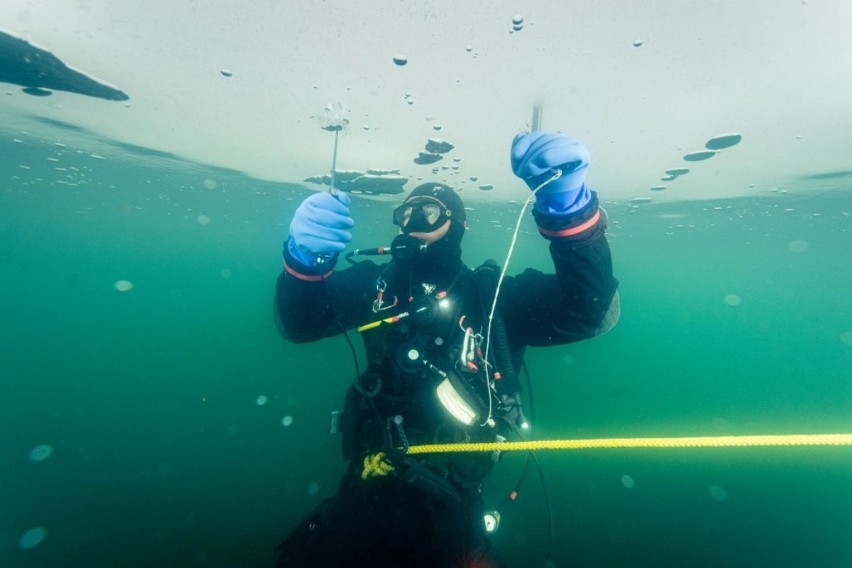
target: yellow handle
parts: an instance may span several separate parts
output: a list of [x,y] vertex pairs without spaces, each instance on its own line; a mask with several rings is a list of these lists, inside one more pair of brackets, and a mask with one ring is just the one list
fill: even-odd
[[379,326],[386,320],[379,320],[374,322],[366,324],[365,324],[356,328],[356,331],[360,333],[361,332],[378,327]]
[[392,324],[409,315],[408,311],[403,313],[363,325],[356,328],[356,331],[360,333],[361,332],[378,327],[383,323]]

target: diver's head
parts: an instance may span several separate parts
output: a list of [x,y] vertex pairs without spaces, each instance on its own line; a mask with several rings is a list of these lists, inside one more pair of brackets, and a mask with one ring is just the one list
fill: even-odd
[[446,237],[455,238],[460,241],[466,226],[466,216],[463,202],[456,192],[448,185],[440,183],[424,183],[413,189],[402,205],[394,211],[394,223],[400,227],[400,232],[422,240],[428,244],[432,244]]
[[456,192],[448,185],[434,182],[418,185],[394,212],[393,221],[400,229],[400,234],[395,241],[401,245],[396,248],[399,252],[408,246],[408,252],[412,252],[411,244],[416,243],[417,254],[394,255],[395,259],[401,261],[411,260],[415,257],[427,262],[454,263],[460,259],[460,243],[466,227],[466,216],[463,202]]

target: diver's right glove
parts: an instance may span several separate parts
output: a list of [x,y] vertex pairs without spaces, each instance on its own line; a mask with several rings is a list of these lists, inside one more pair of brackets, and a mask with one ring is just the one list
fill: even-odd
[[[553,215],[565,215],[578,211],[588,203],[592,194],[584,182],[590,161],[590,156],[586,148],[578,141],[561,134],[537,131],[529,133],[520,133],[513,140],[511,151],[511,163],[514,174],[523,179],[532,190],[544,184],[536,194],[536,207],[541,213]],[[557,170],[562,174],[550,182]]]
[[306,266],[312,267],[334,258],[345,248],[345,243],[351,241],[352,235],[348,230],[354,226],[354,222],[350,215],[349,207],[351,200],[346,193],[340,192],[333,194],[326,192],[318,192],[306,198],[297,209],[291,222],[289,238],[286,244],[287,251],[296,260]]

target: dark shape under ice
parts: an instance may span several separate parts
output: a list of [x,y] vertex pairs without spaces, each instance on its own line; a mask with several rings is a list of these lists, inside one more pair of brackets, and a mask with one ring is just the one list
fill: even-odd
[[69,92],[108,100],[119,101],[129,100],[129,96],[121,90],[70,67],[49,51],[37,47],[22,39],[0,30],[0,82],[11,83],[24,87],[24,92],[34,96],[46,96],[50,94],[49,89]]
[[442,159],[444,157],[439,154],[424,152],[420,152],[418,156],[414,160],[415,163],[422,165],[434,163]]
[[429,138],[425,147],[427,152],[441,154],[451,151],[454,147],[454,145],[444,140],[439,139],[435,138]]
[[[335,189],[352,193],[377,194],[398,194],[404,191],[403,186],[408,181],[406,177],[399,175],[399,170],[383,170],[371,169],[366,172],[355,170],[339,170],[335,172]],[[330,175],[308,177],[303,181],[329,186],[331,182]]]

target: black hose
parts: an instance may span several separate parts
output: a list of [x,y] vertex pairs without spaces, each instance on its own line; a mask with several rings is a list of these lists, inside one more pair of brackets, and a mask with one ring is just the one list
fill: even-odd
[[495,312],[492,322],[491,335],[488,339],[491,343],[498,368],[503,376],[498,384],[501,384],[503,393],[508,394],[521,393],[521,386],[517,376],[509,343],[505,324],[502,317],[499,312]]

